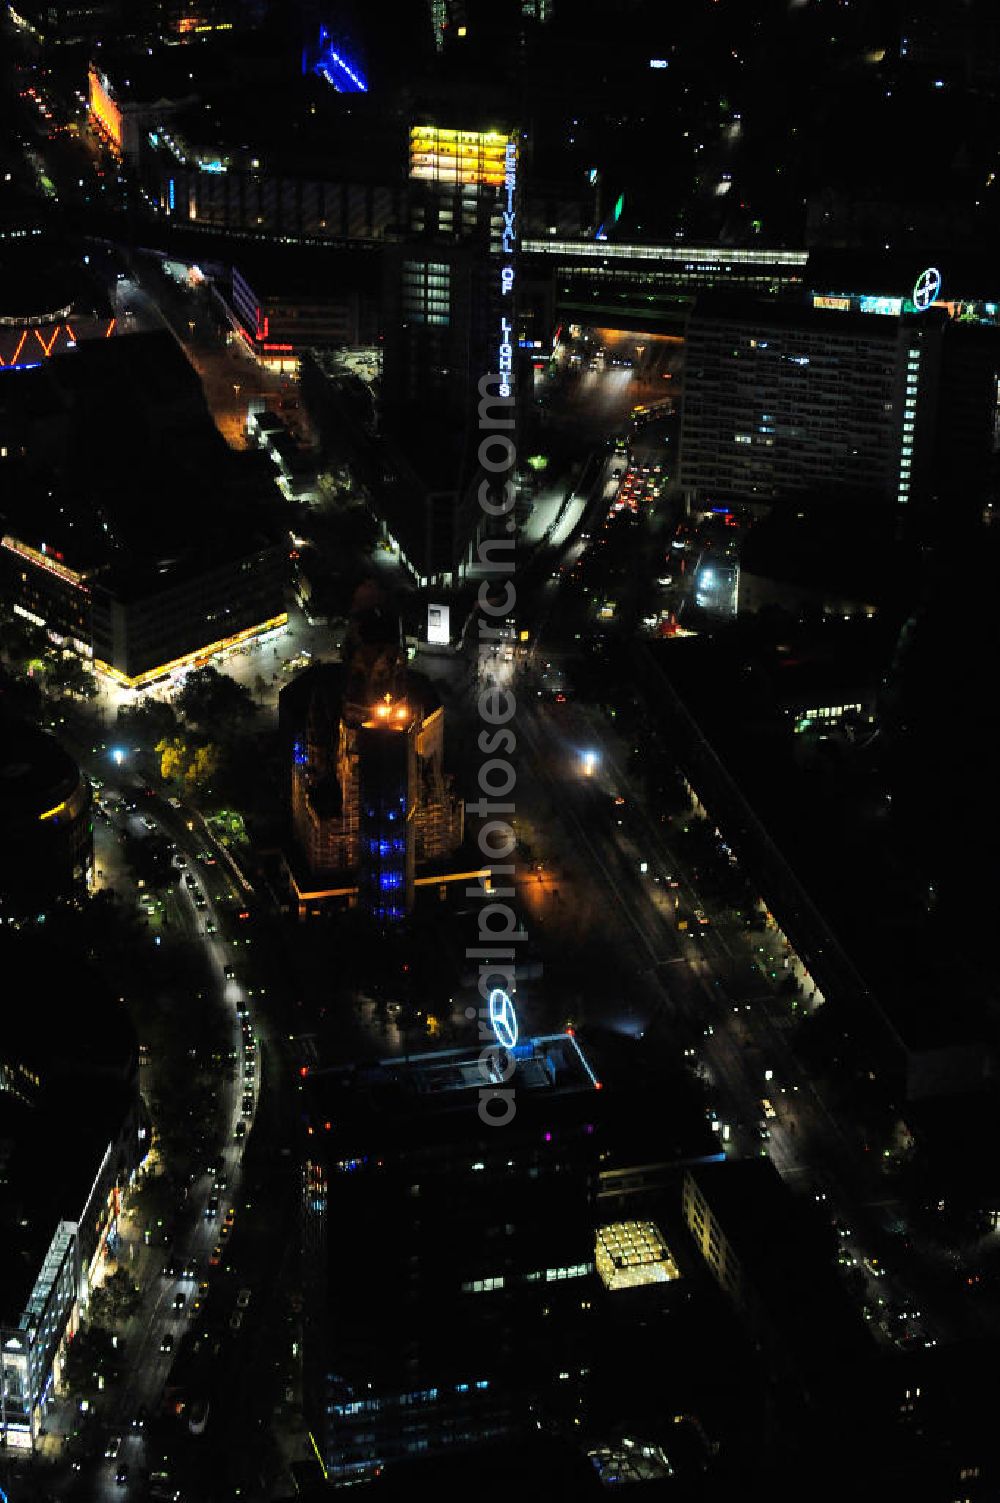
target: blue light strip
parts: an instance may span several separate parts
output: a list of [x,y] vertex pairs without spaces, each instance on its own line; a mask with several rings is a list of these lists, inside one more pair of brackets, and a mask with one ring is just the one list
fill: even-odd
[[598,1089],[599,1082],[578,1043],[575,1036],[571,1036],[570,1040],[593,1086]]
[[367,92],[367,84],[364,78],[343,58],[329,44],[314,66],[314,71],[325,79],[338,93]]

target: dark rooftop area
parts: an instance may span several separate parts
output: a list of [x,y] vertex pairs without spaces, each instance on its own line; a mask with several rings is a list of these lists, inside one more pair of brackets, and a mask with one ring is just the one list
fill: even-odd
[[[6,526],[25,542],[59,551],[69,566],[83,572],[100,567],[123,570],[137,589],[142,568],[155,572],[187,555],[252,553],[271,535],[280,500],[269,459],[263,454],[230,451],[207,411],[198,377],[172,335],[164,331],[87,342],[27,373],[2,393],[8,422],[21,428],[27,455],[10,479],[0,503]],[[107,415],[114,414],[110,437]]]
[[[375,1064],[311,1072],[306,1083],[306,1120],[322,1135],[327,1121],[333,1122],[331,1146],[336,1155],[421,1152],[436,1144],[450,1151],[466,1140],[470,1147],[488,1133],[478,1111],[481,1090],[489,1083],[481,1061],[482,1044],[386,1059]],[[518,1139],[530,1121],[534,1127],[548,1114],[583,1120],[581,1113],[593,1115],[600,1105],[595,1077],[585,1054],[570,1035],[560,1034],[523,1041],[513,1053],[514,1073],[510,1084],[517,1094]]]
[[834,1234],[810,1214],[811,1207],[792,1194],[769,1159],[746,1159],[700,1166],[690,1171],[739,1261],[750,1299],[759,1298],[770,1322],[815,1365],[846,1357],[860,1357],[872,1350],[872,1340],[833,1269]]
[[0,820],[34,818],[57,802],[76,785],[80,777],[79,769],[73,759],[51,735],[28,723],[0,716]]
[[134,1093],[138,1057],[135,1037],[123,1009],[109,996],[97,975],[75,955],[53,948],[35,934],[6,931],[0,941],[0,965],[5,976],[29,977],[33,1005],[7,1008],[0,1050],[0,1062],[7,1067],[25,1065],[40,1083],[24,1082],[24,1097],[0,1090],[0,1285],[3,1291],[3,1319],[16,1319],[21,1313],[59,1219],[74,1221],[81,1215],[107,1143],[116,1135]]
[[[833,685],[852,703],[878,693],[889,670],[898,631],[887,618],[853,619],[849,622],[826,622],[809,629],[790,625],[782,643],[743,627],[708,638],[679,639],[651,644],[645,650],[675,691],[898,1028],[913,1046],[981,1039],[980,988],[964,971],[945,928],[926,910],[926,889],[885,815],[885,770],[879,759],[881,743],[869,730],[852,740],[841,733],[796,735],[789,705]],[[942,994],[950,998],[946,1011],[939,1006]]]
[[[752,299],[727,291],[699,293],[692,317],[701,316],[750,328],[761,326],[798,330],[839,339],[861,339],[870,344],[881,340],[894,345],[899,337],[901,318],[850,312],[832,312],[798,300],[785,301]],[[948,322],[946,313],[931,309],[915,317],[921,318],[924,328],[932,321]]]

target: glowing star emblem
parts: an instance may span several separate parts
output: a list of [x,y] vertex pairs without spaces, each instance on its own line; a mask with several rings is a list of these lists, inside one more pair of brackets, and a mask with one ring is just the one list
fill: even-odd
[[942,284],[942,274],[936,267],[930,267],[921,272],[913,288],[912,301],[917,311],[926,311],[936,300],[940,292]]
[[489,996],[489,1019],[498,1043],[505,1048],[514,1049],[518,1038],[518,1028],[516,1012],[508,994],[501,989],[494,989]]

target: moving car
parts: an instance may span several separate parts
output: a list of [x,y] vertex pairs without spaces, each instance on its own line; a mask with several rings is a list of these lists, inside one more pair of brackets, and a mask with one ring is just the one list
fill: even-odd
[[245,1310],[248,1306],[252,1297],[252,1291],[248,1288],[244,1288],[239,1291],[237,1298],[237,1307],[241,1310]]
[[168,1332],[161,1338],[160,1349],[162,1353],[170,1353],[173,1348],[174,1339],[172,1334]]
[[206,1398],[197,1402],[192,1406],[188,1424],[190,1433],[196,1435],[202,1434],[206,1428],[210,1405]]
[[112,1459],[116,1458],[121,1447],[123,1437],[119,1434],[111,1434],[108,1439],[105,1448],[105,1459]]
[[127,1463],[122,1462],[118,1467],[116,1473],[116,1485],[123,1486],[127,1484],[129,1476],[129,1468]]

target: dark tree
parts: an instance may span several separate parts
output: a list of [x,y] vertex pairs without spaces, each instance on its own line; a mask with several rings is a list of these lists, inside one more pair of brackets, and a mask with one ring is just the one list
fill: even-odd
[[180,713],[189,724],[194,725],[217,738],[229,735],[235,727],[250,720],[257,712],[252,697],[245,687],[213,667],[209,666],[189,674],[177,701]]

